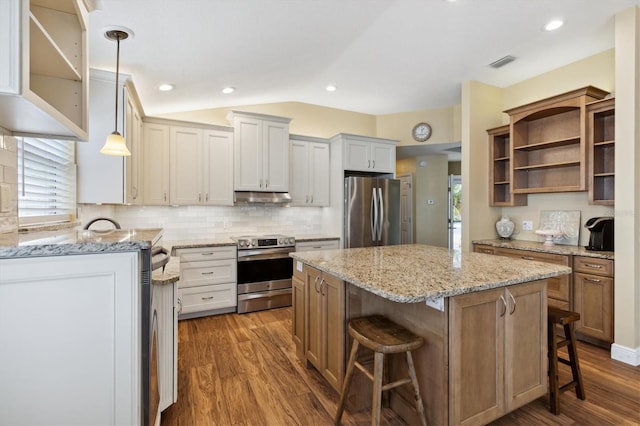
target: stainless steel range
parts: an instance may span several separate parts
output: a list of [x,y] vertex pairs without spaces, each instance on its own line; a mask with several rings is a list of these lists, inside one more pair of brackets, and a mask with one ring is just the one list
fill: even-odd
[[237,274],[238,290],[238,304],[237,309],[238,313],[244,313],[286,306],[291,306],[292,288],[292,268],[293,262],[288,253],[295,251],[295,238],[283,235],[270,235],[266,236],[244,236],[232,238],[237,242],[238,251]]

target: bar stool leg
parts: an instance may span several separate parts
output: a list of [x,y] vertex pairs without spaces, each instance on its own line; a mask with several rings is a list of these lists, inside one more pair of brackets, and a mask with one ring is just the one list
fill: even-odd
[[424,406],[420,394],[417,378],[411,353],[411,352],[407,350],[406,355],[408,368],[408,372],[414,389],[414,397],[415,399],[417,412],[420,418],[422,426],[426,426],[427,424],[424,410]]
[[351,352],[348,363],[343,385],[340,399],[336,414],[335,423],[336,426],[340,424],[341,419],[348,394],[350,385],[352,380],[359,345],[358,341],[354,339]]
[[372,402],[372,426],[376,426],[379,425],[381,407],[383,374],[384,358],[384,353],[378,352],[374,352],[374,374]]
[[571,323],[564,326],[565,331],[565,335],[569,338],[569,342],[567,346],[572,374],[573,379],[576,383],[575,387],[576,397],[582,400],[585,400],[585,394],[584,387],[580,370],[577,352],[574,328]]
[[555,330],[555,324],[549,321],[548,326],[548,356],[549,394],[550,411],[555,415],[560,415],[559,400],[558,368],[557,350],[557,346]]

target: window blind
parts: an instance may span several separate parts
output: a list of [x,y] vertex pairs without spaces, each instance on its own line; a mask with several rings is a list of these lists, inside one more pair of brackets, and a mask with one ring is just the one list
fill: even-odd
[[19,141],[18,150],[18,211],[20,223],[31,223],[70,221],[74,214],[75,209],[76,178],[75,173],[75,145],[72,141],[24,137]]

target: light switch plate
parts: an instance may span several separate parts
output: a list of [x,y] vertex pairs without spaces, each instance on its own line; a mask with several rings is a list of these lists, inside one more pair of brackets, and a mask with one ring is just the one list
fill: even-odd
[[10,204],[11,199],[10,198],[10,186],[7,184],[0,184],[0,213],[6,213],[10,211]]

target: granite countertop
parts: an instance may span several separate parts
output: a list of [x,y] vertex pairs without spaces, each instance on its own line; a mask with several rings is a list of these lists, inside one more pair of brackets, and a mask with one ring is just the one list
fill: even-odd
[[162,237],[162,229],[129,229],[100,231],[71,229],[21,233],[16,232],[0,234],[0,258],[28,257],[37,256],[50,256],[112,252],[134,251],[149,248]]
[[511,240],[494,239],[490,240],[479,240],[471,242],[474,244],[480,244],[503,248],[516,249],[555,254],[564,255],[572,255],[609,259],[614,260],[614,252],[610,251],[596,251],[588,250],[581,246],[560,245],[546,246],[541,242],[518,240]]
[[479,253],[454,251],[443,248],[423,245],[399,245],[362,248],[329,250],[291,253],[291,257],[379,296],[399,303],[411,303],[451,296],[527,282],[571,273],[571,268],[564,266],[532,261],[513,259]]

